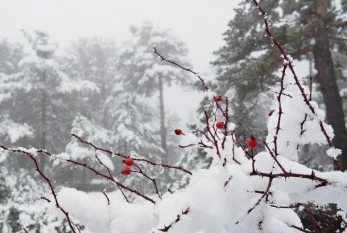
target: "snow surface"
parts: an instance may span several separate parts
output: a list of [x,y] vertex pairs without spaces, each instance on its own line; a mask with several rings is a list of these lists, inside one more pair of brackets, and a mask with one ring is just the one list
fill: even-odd
[[[266,141],[271,151],[277,150],[278,154],[276,163],[268,150],[255,154],[254,162],[246,157],[243,149],[236,143],[230,135],[226,137],[225,148],[221,149],[225,130],[217,130],[217,144],[215,145],[204,137],[200,138],[190,133],[182,137],[181,145],[192,144],[197,146],[188,149],[193,153],[200,141],[215,149],[206,149],[208,156],[214,158],[211,168],[195,171],[191,177],[189,185],[185,188],[172,193],[167,192],[163,195],[161,200],[153,196],[156,202],[154,206],[140,197],[133,203],[127,203],[118,192],[112,194],[111,203],[108,206],[100,193],[99,198],[94,198],[83,192],[70,188],[61,188],[58,197],[65,209],[77,219],[87,226],[91,232],[120,233],[138,233],[163,232],[158,229],[173,225],[168,232],[175,233],[187,233],[196,232],[213,233],[217,232],[224,233],[238,232],[242,233],[271,232],[275,233],[300,232],[291,226],[303,227],[300,218],[291,208],[277,208],[273,206],[289,206],[294,204],[311,202],[324,206],[330,203],[336,203],[344,215],[347,211],[347,200],[345,196],[347,187],[347,174],[339,171],[322,172],[316,171],[298,163],[297,145],[314,144],[327,145],[327,140],[320,128],[320,122],[324,120],[325,114],[314,101],[309,101],[316,113],[311,112],[304,102],[297,86],[286,80],[285,85],[285,92],[293,98],[284,98],[281,102],[282,113],[279,133],[275,132],[278,125],[279,110],[276,110],[268,120],[268,136]],[[251,175],[254,167],[257,172],[268,174],[283,174],[283,169],[290,174],[295,173],[311,176],[314,171],[315,176],[326,180],[329,184],[318,186],[322,183],[308,178],[292,177],[287,178],[281,177],[274,178],[268,191],[272,193],[265,203],[265,198],[260,200],[262,195],[254,191],[266,191],[269,184],[269,178],[265,176]],[[336,157],[340,152],[334,147],[326,151],[328,156]],[[323,122],[323,126],[331,139],[334,135],[332,128]],[[307,119],[303,127],[305,131],[301,136],[301,123],[307,113]],[[216,95],[209,91],[207,95],[212,98]],[[52,211],[59,215],[59,211],[52,206]],[[233,130],[236,126],[230,123],[229,130]],[[222,158],[217,158],[217,146]],[[222,166],[225,157],[228,161],[226,166]],[[277,136],[277,147],[272,143]],[[191,210],[186,214],[181,213],[187,209]],[[178,214],[180,220],[174,224]],[[211,117],[210,125],[215,124]],[[304,90],[307,94],[308,89],[304,86]]]

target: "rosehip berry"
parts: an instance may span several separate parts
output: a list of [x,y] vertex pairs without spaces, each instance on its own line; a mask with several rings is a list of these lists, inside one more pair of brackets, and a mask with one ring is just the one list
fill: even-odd
[[216,123],[216,127],[219,129],[223,128],[224,126],[224,122],[219,121]]
[[124,160],[123,159],[123,163],[128,166],[132,166],[134,164],[134,160],[132,158],[128,158]]
[[125,167],[122,171],[122,174],[127,175],[128,175],[132,172],[131,171],[129,167]]
[[176,135],[180,135],[183,134],[181,129],[175,129],[175,131],[174,131]]
[[248,146],[251,148],[255,148],[257,145],[257,141],[252,135],[248,142]]
[[222,101],[222,97],[220,96],[219,96],[214,99],[218,102],[221,102]]
[[275,110],[271,110],[268,115],[271,116],[273,114]]

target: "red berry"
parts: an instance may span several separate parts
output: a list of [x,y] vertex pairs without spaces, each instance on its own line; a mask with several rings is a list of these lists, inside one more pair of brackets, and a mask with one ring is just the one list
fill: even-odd
[[176,135],[180,135],[183,134],[181,129],[177,129],[174,131]]
[[252,135],[248,142],[248,146],[251,148],[255,148],[257,145],[257,141]]
[[127,175],[128,175],[132,172],[131,171],[129,167],[125,167],[122,171],[122,174]]
[[128,166],[132,166],[134,164],[134,160],[132,158],[128,158],[124,160],[123,163]]
[[274,109],[270,111],[268,115],[271,116],[274,112],[275,110]]
[[218,102],[221,102],[222,101],[222,97],[220,96],[219,96],[214,99]]
[[216,127],[219,129],[223,128],[224,126],[224,122],[223,122],[220,121],[216,123]]

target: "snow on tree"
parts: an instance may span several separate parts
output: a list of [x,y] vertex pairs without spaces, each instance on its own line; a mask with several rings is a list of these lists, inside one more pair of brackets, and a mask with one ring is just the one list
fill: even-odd
[[18,62],[24,57],[24,53],[21,45],[17,44],[10,44],[5,39],[0,42],[0,102],[1,109],[2,109],[0,117],[0,135],[1,139],[5,142],[15,143],[21,138],[26,137],[24,136],[31,137],[33,134],[33,130],[28,124],[24,123],[22,124],[15,122],[10,118],[9,113],[12,107],[10,103],[9,104],[7,100],[11,97],[11,75],[15,73],[19,72]]
[[33,129],[28,125],[26,123],[22,124],[19,124],[13,121],[7,116],[2,116],[0,119],[0,136],[4,137],[4,141],[9,141],[10,143],[14,143],[17,141],[21,138],[26,137],[32,137],[34,133]]
[[[87,140],[92,141],[103,147],[108,147],[113,144],[112,136],[113,132],[96,125],[96,124],[80,114],[78,114],[75,118],[72,124],[71,134],[79,136]],[[98,162],[98,160],[102,161],[111,171],[114,171],[114,164],[111,158],[106,154],[102,152],[97,152],[91,148],[79,143],[75,138],[71,138],[70,142],[66,146],[65,151],[59,156],[81,162],[93,163]],[[56,176],[62,183],[84,190],[89,190],[91,185],[89,181],[93,179],[93,175],[82,168],[78,167],[71,167],[71,165],[62,162],[58,160],[53,164],[63,174],[57,174]],[[105,168],[102,166],[95,166],[99,169]],[[98,182],[98,180],[94,180],[93,182]]]
[[15,44],[9,43],[6,39],[2,39],[0,42],[0,73],[7,74],[7,75],[12,74],[18,72],[19,67],[18,66],[19,61],[24,57],[24,55],[23,46],[19,44]]
[[[111,137],[110,137],[116,147],[118,152],[126,155],[130,155],[139,158],[145,158],[150,160],[159,162],[162,161],[162,156],[165,152],[158,143],[159,138],[155,136],[155,130],[153,127],[153,108],[144,97],[135,93],[129,93],[124,91],[124,89],[119,82],[113,89],[111,95],[106,101],[105,105],[108,110],[108,114],[110,117],[109,128],[113,133]],[[148,189],[148,183],[144,182],[140,173],[133,181],[128,179],[127,183],[132,184],[139,190],[145,193],[152,192],[154,189]],[[147,174],[151,176],[156,174],[159,170],[156,168],[152,168],[150,172],[147,169]],[[121,164],[120,159],[117,164]]]
[[97,38],[82,38],[71,43],[71,47],[66,50],[70,58],[68,62],[69,67],[68,71],[73,75],[80,77],[96,84],[100,91],[87,96],[83,96],[83,100],[78,101],[79,112],[90,119],[95,120],[97,124],[106,128],[107,128],[107,111],[104,107],[104,103],[110,94],[113,86],[111,80],[113,80],[115,75],[118,71],[115,69],[116,65],[117,49],[115,42],[111,40],[104,40]]
[[[91,82],[70,79],[60,68],[57,62],[54,53],[57,46],[50,41],[49,35],[45,32],[39,31],[35,31],[34,35],[23,32],[32,48],[32,53],[23,58],[19,63],[20,71],[7,76],[5,82],[6,85],[2,86],[2,95],[6,95],[9,98],[2,98],[2,103],[10,105],[9,118],[13,121],[30,126],[35,132],[32,138],[26,141],[25,145],[31,145],[40,148],[45,148],[55,151],[59,151],[64,147],[72,118],[70,113],[74,114],[69,110],[68,100],[73,97],[74,91],[95,90],[96,88]],[[43,155],[40,166],[44,167],[45,163],[45,158]]]

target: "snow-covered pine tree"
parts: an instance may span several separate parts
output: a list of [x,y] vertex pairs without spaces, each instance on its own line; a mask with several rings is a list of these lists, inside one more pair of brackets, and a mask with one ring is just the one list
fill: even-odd
[[4,40],[0,40],[0,87],[1,85],[0,94],[0,105],[2,110],[0,117],[0,136],[2,141],[6,142],[15,143],[19,139],[24,136],[32,136],[32,129],[26,124],[20,124],[13,121],[9,116],[9,111],[11,110],[11,106],[8,100],[11,98],[10,90],[12,86],[10,82],[10,75],[19,72],[18,62],[24,57],[23,45],[17,44],[12,44]]
[[[108,124],[109,128],[112,132],[112,140],[114,145],[116,145],[117,151],[125,155],[130,155],[136,157],[142,157],[159,163],[163,162],[162,155],[166,153],[160,146],[159,139],[155,134],[153,114],[154,110],[146,98],[142,95],[125,91],[125,88],[119,83],[113,87],[112,94],[110,95],[105,104],[110,118]],[[125,180],[126,184],[136,187],[136,189],[143,193],[151,194],[154,190],[150,181],[145,178],[142,174],[138,173],[128,177],[121,176],[121,180]],[[163,170],[156,167],[149,167],[138,164],[148,176],[154,176]],[[119,175],[124,167],[121,159],[116,159],[118,173]],[[165,181],[159,178],[157,182],[162,191],[165,186]],[[135,167],[134,171],[139,171]]]
[[104,108],[104,104],[115,84],[113,81],[115,74],[117,73],[116,66],[117,49],[116,44],[113,40],[105,40],[98,38],[83,38],[72,42],[70,47],[66,51],[70,59],[68,61],[69,68],[67,72],[73,76],[81,77],[86,80],[88,80],[96,84],[99,89],[99,91],[80,98],[76,107],[81,114],[89,119],[89,120],[94,121],[99,125],[103,127],[108,128],[106,124],[108,118],[106,109]]
[[[105,188],[113,190],[114,186],[109,187],[106,182],[99,183],[100,179],[95,179],[95,176],[82,167],[74,167],[69,164],[57,162],[53,165],[59,165],[59,169],[66,171],[57,176],[62,183],[84,191],[99,191]],[[113,132],[97,125],[96,122],[92,121],[80,114],[77,114],[72,124],[71,133],[76,135],[82,139],[94,143],[95,145],[107,148],[114,149],[113,145],[114,145],[112,138]],[[77,138],[72,137],[70,141],[67,145],[65,151],[61,156],[66,156],[71,159],[79,162],[83,162],[88,164],[92,164],[98,169],[105,170],[107,173],[107,169],[103,165],[99,163],[99,159],[111,171],[115,170],[113,161],[109,154],[98,151],[96,151],[80,142]],[[68,172],[69,176],[63,175]]]
[[[69,100],[73,99],[73,95],[75,91],[93,90],[97,88],[91,83],[74,80],[67,76],[62,70],[57,61],[55,54],[56,44],[52,43],[47,32],[40,31],[36,31],[32,36],[25,31],[24,34],[31,46],[32,50],[28,55],[19,62],[20,71],[7,77],[6,83],[6,89],[1,91],[11,97],[6,99],[12,106],[9,116],[12,120],[22,124],[26,123],[35,130],[35,134],[32,139],[27,139],[24,145],[48,149],[55,152],[62,151],[69,137],[68,132],[70,131],[73,111],[69,110]],[[44,168],[46,159],[44,155],[40,161],[40,166]]]

